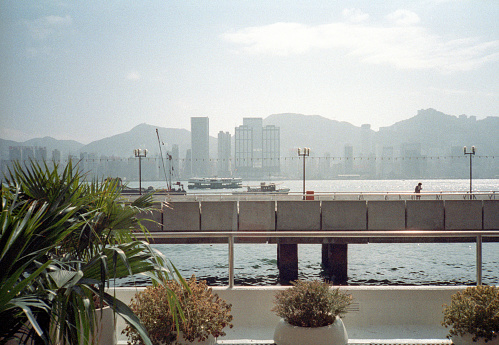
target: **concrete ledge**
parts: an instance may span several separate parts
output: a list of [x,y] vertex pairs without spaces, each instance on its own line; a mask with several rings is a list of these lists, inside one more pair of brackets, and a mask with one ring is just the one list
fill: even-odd
[[277,215],[276,230],[290,230],[288,231],[298,230],[311,231],[320,229],[320,201],[277,201]]
[[[439,323],[443,320],[442,305],[450,303],[451,295],[458,291],[464,290],[465,286],[398,286],[394,287],[382,286],[373,287],[357,286],[346,286],[340,288],[353,295],[353,302],[349,311],[343,319],[350,339],[349,344],[451,344],[446,340],[447,330]],[[232,311],[234,328],[226,330],[227,335],[218,339],[219,343],[238,343],[242,340],[246,340],[250,343],[261,343],[273,338],[274,327],[280,319],[271,311],[275,292],[288,288],[279,286],[267,286],[265,287],[236,287],[231,289],[226,287],[213,287],[213,292],[232,304]],[[116,288],[116,292],[119,298],[128,303],[133,295],[144,288]],[[125,343],[126,337],[120,333],[124,327],[124,321],[118,318],[116,334],[120,343]]]
[[322,230],[328,231],[329,230],[367,230],[367,206],[366,201],[322,201]]
[[461,201],[453,200],[445,200],[445,215],[446,219],[445,228],[447,230],[459,230],[463,229],[470,230],[482,230],[482,209],[483,201],[479,200],[465,200]]
[[201,204],[201,231],[236,231],[238,226],[238,220],[237,201],[203,201]]
[[239,201],[239,230],[244,231],[271,231],[275,230],[275,220],[276,222],[275,210],[276,206],[274,201]]
[[162,212],[163,210],[163,231],[200,231],[200,209],[199,202],[195,201],[191,201],[189,202],[171,202],[167,205],[163,205]]
[[140,219],[143,226],[145,226],[150,232],[155,231],[161,231],[163,227],[162,220],[162,216],[163,216],[161,207],[161,203],[154,203],[153,205],[154,209],[150,211],[146,212],[141,212],[137,215],[137,219]]
[[444,208],[444,202],[440,200],[406,200],[407,226],[407,230],[444,230],[444,219],[445,215]]
[[[238,231],[275,231],[276,213],[276,205],[275,201],[239,201],[239,222]],[[255,238],[239,237],[235,239],[235,243],[265,243],[268,238]]]
[[368,230],[401,230],[405,229],[405,201],[367,201],[368,211]]
[[499,230],[499,200],[483,200],[483,226],[484,230]]

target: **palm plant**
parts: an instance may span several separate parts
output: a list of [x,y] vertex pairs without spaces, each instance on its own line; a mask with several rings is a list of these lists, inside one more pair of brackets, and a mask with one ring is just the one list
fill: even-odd
[[[93,302],[95,296],[108,305],[138,331],[146,344],[150,343],[145,329],[127,305],[105,291],[111,279],[129,277],[139,274],[145,274],[152,278],[154,283],[173,278],[183,281],[176,270],[168,266],[163,258],[146,243],[135,239],[132,232],[137,229],[147,232],[136,215],[151,209],[152,195],[148,194],[130,203],[121,201],[120,187],[114,180],[85,182],[84,177],[69,163],[61,172],[57,163],[52,167],[32,162],[26,166],[15,164],[6,177],[1,189],[0,244],[0,320],[7,320],[0,323],[0,345],[9,338],[26,330],[25,338],[33,339],[38,343],[78,344],[82,338],[90,342],[96,326],[96,307]],[[176,304],[172,302],[172,310],[177,313]]]

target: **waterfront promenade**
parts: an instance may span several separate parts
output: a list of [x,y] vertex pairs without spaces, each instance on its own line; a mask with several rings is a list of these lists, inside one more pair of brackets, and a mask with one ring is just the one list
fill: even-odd
[[[348,264],[348,244],[354,243],[461,242],[477,242],[477,261],[481,255],[481,241],[497,241],[498,237],[488,236],[477,237],[473,231],[492,232],[499,229],[499,201],[495,192],[473,194],[471,199],[467,193],[438,193],[421,195],[421,199],[416,199],[413,193],[402,194],[392,193],[348,193],[308,195],[304,201],[302,195],[206,195],[168,196],[153,215],[154,223],[150,223],[149,229],[155,243],[271,243],[277,243],[277,264],[281,282],[289,282],[298,278],[298,243],[322,243],[322,265],[326,277],[335,283],[344,284],[347,278]],[[253,236],[242,236],[247,232],[251,232]],[[467,231],[468,235],[463,237],[463,231]]]
[[[499,237],[499,200],[497,192],[474,194],[472,199],[465,193],[423,195],[419,200],[410,194],[380,193],[368,194],[362,193],[314,194],[314,200],[303,200],[303,195],[269,196],[195,195],[164,197],[157,204],[158,210],[153,213],[155,223],[150,226],[151,235],[155,242],[172,243],[228,243],[229,271],[234,242],[263,243],[273,242],[285,246],[296,246],[302,243],[323,243],[323,248],[347,248],[349,243],[395,242],[460,242],[464,241],[477,242],[477,281],[481,267],[478,250],[481,241],[497,241]],[[349,344],[430,344],[435,345],[452,343],[445,338],[447,331],[440,323],[442,319],[442,304],[450,302],[450,296],[465,286],[341,286],[345,290],[352,294],[354,302],[344,320],[349,336]],[[270,310],[275,292],[286,288],[282,286],[242,287],[231,284],[231,277],[227,287],[213,287],[214,291],[233,305],[234,328],[228,331],[226,336],[217,340],[218,344],[234,345],[247,344],[272,344],[273,331],[278,319]],[[131,297],[139,288],[117,288],[118,293]],[[331,263],[340,261],[340,270],[348,261],[342,261],[342,255],[331,255]],[[121,334],[117,341],[123,345],[126,341]],[[122,326],[118,323],[118,332]]]

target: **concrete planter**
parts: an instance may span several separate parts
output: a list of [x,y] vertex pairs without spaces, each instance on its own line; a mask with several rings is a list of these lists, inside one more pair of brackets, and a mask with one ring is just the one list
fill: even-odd
[[112,307],[107,306],[99,310],[96,310],[97,324],[97,328],[95,332],[95,336],[97,340],[97,344],[102,345],[112,345],[116,344],[116,339],[114,319],[114,313]]
[[499,337],[497,337],[487,342],[482,338],[479,338],[477,342],[473,342],[472,338],[473,338],[471,335],[467,334],[466,335],[460,336],[452,336],[451,338],[453,342],[454,345],[499,345]]
[[324,345],[346,345],[348,342],[348,336],[342,320],[338,317],[337,317],[335,322],[328,326],[314,328],[293,326],[281,319],[275,329],[274,336],[274,341],[276,345],[301,345],[305,344]]
[[200,342],[196,340],[195,340],[192,342],[187,341],[183,338],[182,334],[177,341],[177,344],[186,345],[215,345],[216,343],[216,341],[214,337],[210,335],[205,341]]

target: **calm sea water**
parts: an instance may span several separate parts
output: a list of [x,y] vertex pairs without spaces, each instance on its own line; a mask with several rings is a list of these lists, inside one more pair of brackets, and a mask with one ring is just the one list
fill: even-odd
[[[348,248],[348,285],[451,285],[474,284],[476,280],[476,248],[474,243],[406,243],[402,244],[350,244]],[[212,244],[178,245],[155,245],[179,270],[183,276],[188,277],[194,274],[201,279],[205,279],[212,285],[226,285],[228,281],[228,244]],[[306,181],[306,189],[321,192],[379,192],[383,191],[412,192],[419,181],[423,183],[423,191],[469,191],[469,180],[346,180]],[[277,249],[275,244],[235,244],[235,285],[278,285],[278,273],[276,255]],[[321,277],[321,245],[313,244],[299,244],[298,249],[300,279],[312,279]],[[483,284],[499,284],[499,243],[483,243]],[[499,179],[473,180],[473,192],[499,190]],[[289,188],[294,192],[301,192],[303,187],[301,180],[273,181]],[[142,186],[164,187],[164,182],[142,182]],[[248,182],[250,186],[259,182]]]

